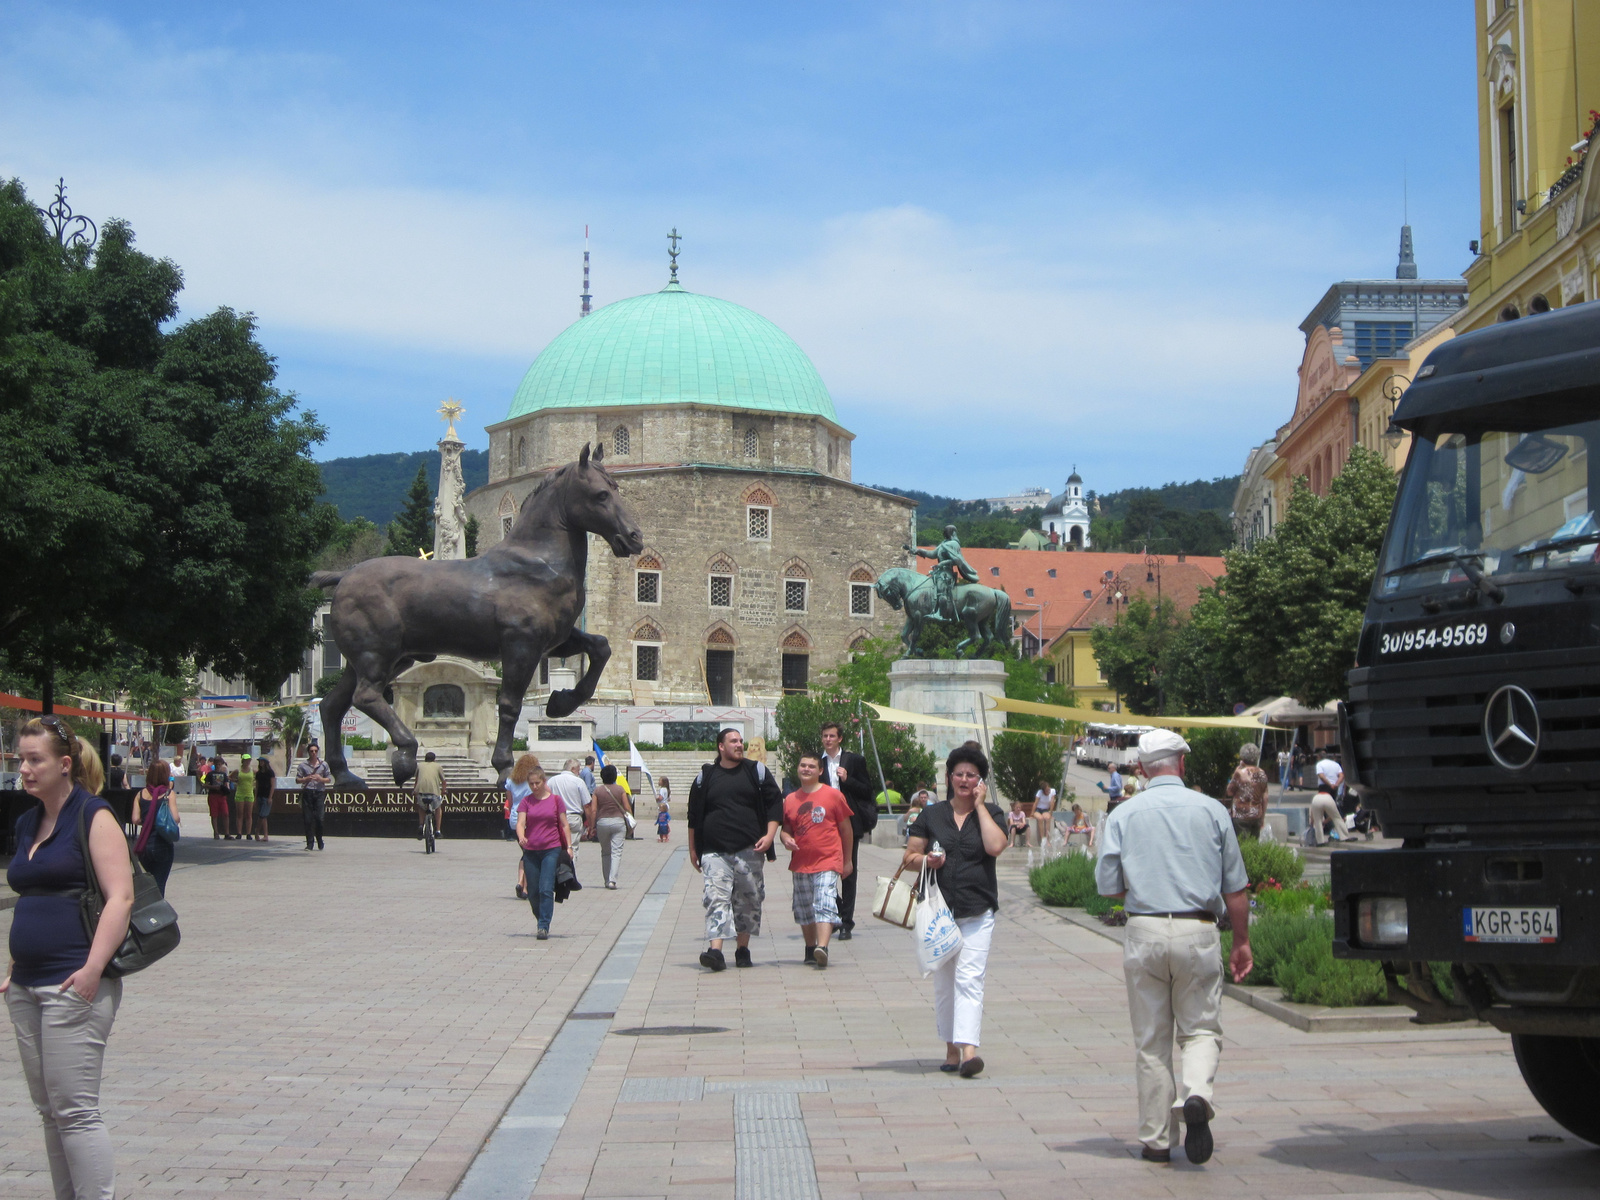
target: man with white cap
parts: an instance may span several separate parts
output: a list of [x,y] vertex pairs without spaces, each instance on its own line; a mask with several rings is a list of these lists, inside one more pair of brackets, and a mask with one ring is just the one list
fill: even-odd
[[[1220,1051],[1221,958],[1217,919],[1225,910],[1233,925],[1234,942],[1229,965],[1235,983],[1244,980],[1254,964],[1249,943],[1247,876],[1228,811],[1216,801],[1182,785],[1187,743],[1172,730],[1157,729],[1140,736],[1139,768],[1149,782],[1137,796],[1119,806],[1105,821],[1095,876],[1100,894],[1123,899],[1127,917],[1124,968],[1135,1042],[1142,1156],[1148,1161],[1167,1162],[1178,1118],[1185,1123],[1184,1147],[1190,1162],[1205,1163],[1212,1155],[1213,1084]],[[1174,1031],[1181,1061],[1175,1083],[1173,1064]]]

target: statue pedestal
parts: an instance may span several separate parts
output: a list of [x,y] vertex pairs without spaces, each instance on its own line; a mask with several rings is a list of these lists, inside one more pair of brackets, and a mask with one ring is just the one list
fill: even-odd
[[[952,749],[969,739],[983,743],[984,697],[1003,698],[1006,679],[1004,664],[994,660],[900,659],[890,666],[891,707],[976,724],[976,729],[920,724],[916,727],[918,739],[935,754],[941,763]],[[1005,728],[1005,713],[989,711],[987,719],[990,736]]]

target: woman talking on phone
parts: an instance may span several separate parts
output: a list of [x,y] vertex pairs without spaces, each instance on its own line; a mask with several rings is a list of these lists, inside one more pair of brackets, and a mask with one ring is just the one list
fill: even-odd
[[985,969],[998,903],[995,861],[1006,846],[1005,813],[987,801],[986,779],[990,763],[977,742],[968,741],[951,752],[947,760],[947,803],[927,806],[909,828],[904,866],[920,869],[924,863],[935,872],[936,882],[964,938],[961,950],[934,971],[936,1025],[946,1045],[946,1060],[940,1070],[970,1078],[983,1071],[983,1061],[977,1052],[980,1040]]
[[[93,777],[82,744],[57,716],[49,715],[25,723],[18,738],[21,784],[40,803],[17,820],[17,849],[8,869],[7,882],[19,894],[10,931],[10,968],[0,987],[6,999],[30,1096],[41,1118],[54,1191],[57,1197],[114,1197],[114,1152],[98,1106],[104,1053],[122,991],[120,979],[101,976],[126,936],[135,893],[129,849],[112,806],[92,793]],[[87,930],[76,892],[84,887],[87,869],[93,869],[105,902],[96,929]]]

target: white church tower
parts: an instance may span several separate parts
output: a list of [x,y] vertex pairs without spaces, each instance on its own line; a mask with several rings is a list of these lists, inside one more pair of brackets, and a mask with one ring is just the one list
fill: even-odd
[[1064,550],[1086,550],[1090,548],[1090,517],[1087,505],[1083,497],[1082,480],[1074,466],[1063,493],[1052,498],[1041,516],[1040,529],[1057,548]]

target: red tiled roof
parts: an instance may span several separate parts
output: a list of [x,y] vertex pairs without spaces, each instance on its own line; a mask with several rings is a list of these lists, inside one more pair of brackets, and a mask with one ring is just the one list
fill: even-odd
[[[1119,607],[1105,601],[1119,589],[1126,597],[1145,596],[1154,601],[1159,585],[1146,577],[1158,570],[1143,555],[1120,553],[963,548],[964,557],[979,573],[981,583],[1006,590],[1020,623],[1037,635],[1042,630],[1045,644],[1071,629],[1083,629],[1112,622]],[[1225,571],[1222,557],[1188,556],[1180,563],[1175,555],[1151,556],[1159,565],[1160,597],[1175,604],[1179,612],[1186,612],[1197,602],[1200,589],[1211,586]],[[931,570],[932,560],[918,558],[917,569],[925,575]]]

